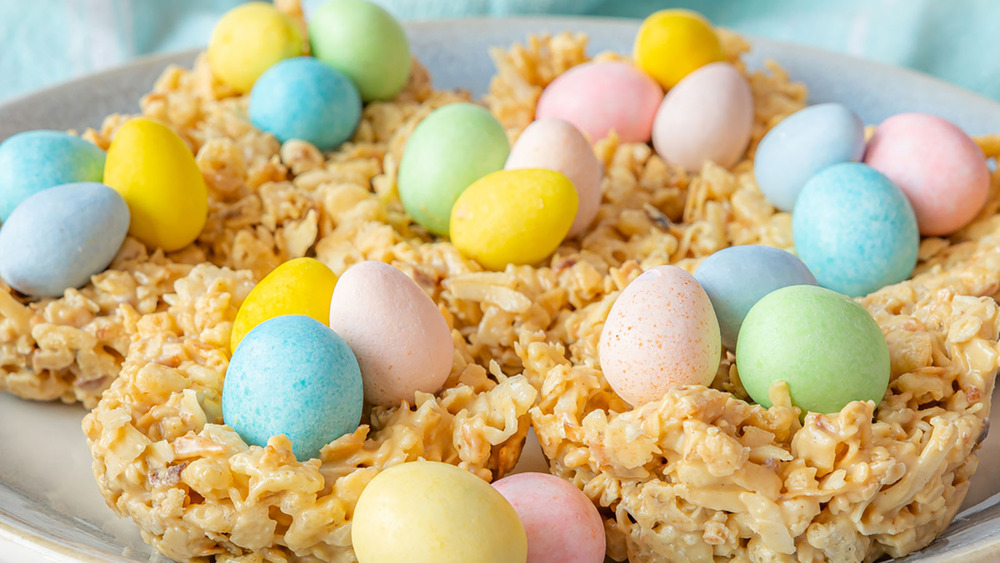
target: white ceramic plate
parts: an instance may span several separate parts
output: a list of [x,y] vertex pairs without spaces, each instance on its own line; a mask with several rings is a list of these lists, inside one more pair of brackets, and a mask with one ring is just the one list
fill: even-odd
[[[166,562],[143,543],[132,521],[115,518],[98,491],[91,472],[91,460],[79,425],[85,411],[75,406],[33,403],[0,394],[0,561]],[[767,57],[778,61],[796,79],[810,86],[810,102],[837,101],[852,107],[867,123],[876,123],[895,112],[918,111],[936,113],[958,124],[972,135],[1000,132],[1000,105],[934,79],[913,72],[794,45],[755,39],[748,63],[758,68]],[[431,71],[437,88],[465,88],[477,96],[486,92],[493,69],[487,48],[521,41],[531,32],[585,31],[591,38],[590,53],[611,49],[628,54],[638,21],[586,18],[523,18],[498,20],[482,19],[418,22],[406,24],[414,52]],[[25,129],[77,129],[99,125],[105,115],[115,112],[138,112],[138,101],[168,63],[190,65],[194,52],[147,60],[52,88],[0,105],[0,140]],[[974,477],[965,510],[941,539],[904,561],[939,562],[997,561],[1000,557],[1000,482],[993,474],[1000,465],[1000,435],[999,431],[983,442],[979,474]],[[519,465],[519,469],[544,467],[536,441],[531,441]]]

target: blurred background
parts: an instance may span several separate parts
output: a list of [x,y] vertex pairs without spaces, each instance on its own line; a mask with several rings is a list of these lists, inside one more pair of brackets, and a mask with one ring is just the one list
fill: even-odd
[[[679,7],[700,11],[716,25],[730,28],[745,34],[798,43],[919,70],[1000,102],[1000,0],[485,0],[374,0],[402,20],[482,15],[497,16],[540,13],[642,18],[659,9]],[[0,102],[79,76],[126,63],[135,57],[205,46],[217,18],[243,0],[0,0]],[[307,13],[325,0],[302,0]]]

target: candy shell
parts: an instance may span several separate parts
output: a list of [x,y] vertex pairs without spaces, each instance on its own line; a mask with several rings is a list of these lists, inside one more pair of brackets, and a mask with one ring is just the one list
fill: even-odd
[[258,78],[270,67],[281,60],[302,55],[303,38],[296,24],[290,17],[266,2],[249,2],[232,9],[219,20],[212,33],[207,50],[208,61],[214,75],[222,81],[241,93],[249,92]]
[[681,9],[670,9],[659,11],[647,17],[642,23],[634,41],[633,54],[637,66],[650,75],[667,91],[692,72],[707,64],[724,60],[721,45],[710,23],[698,13]]

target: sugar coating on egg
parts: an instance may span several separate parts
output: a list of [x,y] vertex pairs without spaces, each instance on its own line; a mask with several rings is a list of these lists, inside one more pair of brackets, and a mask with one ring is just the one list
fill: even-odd
[[721,44],[710,23],[701,15],[693,11],[681,9],[669,9],[659,11],[647,17],[641,25],[634,41],[633,56],[638,66],[657,80],[664,89],[670,89],[692,72],[707,64],[724,60]]
[[208,61],[214,75],[229,86],[242,93],[249,92],[259,76],[275,63],[286,58],[302,55],[303,37],[296,24],[290,17],[267,2],[248,2],[227,12],[217,23],[212,33],[206,53]]

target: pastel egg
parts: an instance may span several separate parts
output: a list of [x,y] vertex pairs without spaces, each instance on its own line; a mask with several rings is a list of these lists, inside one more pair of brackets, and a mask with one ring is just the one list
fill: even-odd
[[815,276],[819,285],[853,297],[863,296],[884,286],[900,282],[908,278],[916,265],[919,242],[919,235],[913,210],[903,193],[889,179],[869,166],[859,163],[842,163],[826,168],[808,182],[797,199],[792,218],[794,243],[797,254]]
[[376,4],[363,0],[331,0],[319,6],[309,18],[308,26],[312,53],[317,59],[347,75],[357,86],[362,98],[366,102],[392,99],[404,88],[408,79],[412,63],[407,37],[401,25],[387,12]]
[[990,176],[983,152],[960,128],[939,117],[927,114],[909,113],[890,117],[877,127],[869,142],[864,162],[885,175],[903,191],[913,207],[921,235],[940,236],[951,234],[971,222],[983,207],[988,197]]
[[219,20],[212,33],[207,50],[209,64],[215,76],[239,92],[249,92],[257,79],[270,67],[281,60],[302,55],[303,38],[296,24],[290,17],[266,2],[249,2],[232,9]]
[[626,286],[612,306],[601,333],[599,347],[600,365],[606,379],[614,391],[631,405],[636,406],[661,399],[670,389],[686,385],[709,385],[715,377],[721,357],[720,328],[709,297],[694,277],[676,266],[659,266],[645,272]]
[[248,111],[251,122],[259,129],[274,134],[282,143],[292,139],[300,139],[308,142],[321,150],[332,150],[351,138],[361,118],[362,106],[360,95],[351,80],[341,73],[310,57],[297,57],[277,63],[261,75],[251,91]]
[[360,370],[351,349],[337,334],[322,323],[301,315],[284,315],[264,321],[248,333],[234,353],[227,368],[222,393],[223,420],[249,444],[263,447],[272,436],[284,434],[291,440],[293,453],[300,462],[320,456],[320,449],[330,442],[357,429],[361,419],[363,392]]
[[508,170],[532,168],[548,169],[564,174],[573,184],[577,192],[579,205],[576,216],[567,237],[573,237],[583,233],[597,215],[601,201],[601,183],[603,175],[603,165],[597,158],[589,143],[579,130],[566,121],[552,118],[534,121],[526,127],[512,147],[504,168]]
[[659,11],[647,17],[643,22],[636,36],[633,49],[633,56],[639,68],[656,79],[665,90],[669,90],[690,73],[707,64],[724,60],[720,42],[709,22],[698,13],[681,9],[669,9]]
[[399,196],[408,214],[418,223],[434,234],[447,236],[452,209],[460,194],[474,182],[486,175],[502,169],[510,151],[510,147],[504,128],[488,110],[472,103],[457,103],[438,108],[421,121],[407,141],[399,168],[397,181]]
[[150,247],[159,247],[166,251],[178,250],[193,242],[200,234],[206,222],[208,210],[207,187],[193,155],[180,137],[166,126],[146,118],[135,118],[126,122],[115,135],[109,148],[104,173],[104,183],[118,191],[124,198],[129,207],[131,218],[129,233]]
[[605,62],[589,62],[578,65],[561,74],[543,90],[536,107],[536,119],[559,118],[571,123],[595,142],[607,136],[613,130],[623,142],[648,142],[651,137],[654,117],[663,95],[661,88],[651,77],[627,62],[609,61]]
[[749,84],[740,72],[728,63],[718,62],[706,65],[689,74],[667,93],[655,115],[652,137],[655,150],[664,160],[682,167],[691,172],[698,172],[706,162],[713,162],[728,169],[740,160],[750,141],[754,116],[754,104]]
[[529,472],[509,475],[495,482],[491,485],[504,496],[518,514],[527,535],[527,563],[603,563],[605,559],[605,533],[603,521],[597,509],[587,496],[568,481],[550,474]]
[[758,245],[741,245],[726,248],[716,252],[705,259],[694,272],[694,276],[710,298],[720,326],[723,347],[734,351],[740,327],[748,311],[760,299],[771,292],[782,287],[801,284],[816,285],[817,281],[806,265],[792,253],[776,248]]
[[30,196],[42,190],[63,184],[79,182],[101,182],[103,175],[106,154],[100,148],[78,137],[60,131],[36,130],[15,134],[0,143],[0,221],[6,220],[17,205]]
[[758,187],[772,205],[783,211],[791,212],[799,193],[810,178],[827,166],[845,162],[859,161],[865,153],[864,127],[862,121],[850,109],[838,103],[826,103],[807,107],[783,119],[766,134],[758,145],[754,159],[754,173]]
[[525,562],[527,554],[527,542],[524,528],[515,511],[502,495],[483,480],[464,470],[452,465],[433,461],[415,461],[395,465],[380,472],[364,488],[355,506],[351,528],[351,542],[360,563],[398,562],[423,563],[457,562],[468,563],[502,563]]
[[30,196],[17,206],[0,228],[0,277],[17,291],[36,297],[61,297],[68,288],[78,288],[88,283],[90,277],[106,269],[122,245],[129,226],[129,211],[125,202],[117,192],[100,183],[72,183],[46,189]]
[[861,305],[849,298],[830,290],[815,286],[799,285],[779,289],[762,298],[748,313],[740,332],[736,352],[736,361],[741,383],[751,397],[764,407],[772,406],[768,393],[773,381],[788,382],[792,403],[803,410],[827,414],[839,412],[848,402],[870,400],[878,404],[888,387],[890,370],[890,358],[887,343],[878,324]]
[[572,182],[561,173],[543,169],[501,170],[481,178],[463,192],[456,202],[452,211],[450,236],[455,247],[464,255],[474,259],[488,269],[503,270],[509,264],[536,264],[552,254],[566,236],[577,214],[578,196]]
[[320,261],[309,257],[301,257],[284,262],[273,270],[258,283],[254,287],[241,304],[233,323],[230,342],[230,350],[234,351],[245,336],[255,327],[266,320],[283,315],[304,315],[326,324],[330,315],[330,304],[334,289],[338,281],[333,271]]
[[415,404],[414,392],[435,393],[442,388],[451,370],[454,351],[451,330],[437,306],[418,285],[398,269],[382,262],[366,261],[351,266],[344,272],[337,284],[330,303],[329,325],[348,343],[358,359],[363,377],[366,401],[377,405],[398,406],[402,400],[411,405]]

